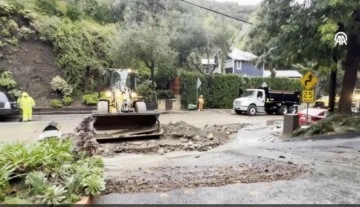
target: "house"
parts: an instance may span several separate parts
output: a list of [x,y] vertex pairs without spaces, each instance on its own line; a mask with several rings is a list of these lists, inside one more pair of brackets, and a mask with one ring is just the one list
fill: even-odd
[[[265,70],[265,64],[261,64],[258,68],[253,61],[258,57],[250,52],[243,51],[237,48],[232,48],[231,52],[226,56],[226,60],[224,69],[223,73],[228,74],[237,74],[242,76],[255,77],[271,77],[271,73],[269,70]],[[213,73],[222,73],[221,66],[221,58],[216,65],[217,61],[213,58],[208,59],[201,59],[201,63],[203,67],[203,71],[206,73],[210,73],[214,69]],[[276,70],[276,77],[301,78],[302,76],[298,71],[294,70]]]
[[233,48],[231,52],[226,56],[226,60],[224,72],[226,74],[237,74],[245,76],[262,77],[263,77],[264,67],[264,63],[259,69],[253,62],[253,61],[257,56],[249,52],[246,52],[236,48]]
[[[295,70],[276,70],[276,74],[275,77],[282,78],[286,77],[289,78],[298,79],[302,77],[302,74]],[[264,70],[263,77],[271,77],[271,72],[268,70]]]
[[221,66],[218,64],[216,64],[215,58],[207,58],[205,59],[201,59],[201,63],[203,68],[202,68],[204,72],[205,73],[209,74],[212,70],[214,74],[217,73],[221,73]]

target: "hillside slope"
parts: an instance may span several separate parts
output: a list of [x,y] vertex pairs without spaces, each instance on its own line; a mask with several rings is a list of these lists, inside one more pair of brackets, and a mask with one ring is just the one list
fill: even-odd
[[8,70],[12,72],[15,80],[18,84],[18,88],[29,93],[36,100],[37,106],[48,106],[48,100],[57,96],[51,91],[50,84],[53,77],[61,74],[55,65],[55,55],[51,47],[47,44],[34,40],[28,40],[26,41],[20,42],[18,46],[10,46],[0,52],[0,56],[2,56],[0,63],[0,70]]

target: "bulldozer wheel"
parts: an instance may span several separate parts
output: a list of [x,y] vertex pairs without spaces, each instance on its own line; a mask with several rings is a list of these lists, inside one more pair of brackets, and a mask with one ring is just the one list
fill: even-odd
[[145,102],[137,102],[136,101],[135,105],[134,109],[135,107],[135,112],[146,112],[147,110],[147,108]]
[[109,113],[109,105],[108,101],[99,101],[97,104],[97,112],[102,113]]

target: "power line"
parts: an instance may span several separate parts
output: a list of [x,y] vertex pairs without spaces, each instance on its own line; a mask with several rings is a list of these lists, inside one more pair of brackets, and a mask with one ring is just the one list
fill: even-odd
[[209,11],[210,11],[223,16],[245,23],[252,25],[254,24],[252,23],[238,18],[222,13],[208,8],[195,4],[185,0],[179,0],[181,1],[192,5],[206,10]]

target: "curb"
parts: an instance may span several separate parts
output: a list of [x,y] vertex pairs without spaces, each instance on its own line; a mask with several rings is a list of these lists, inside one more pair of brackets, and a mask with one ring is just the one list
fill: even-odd
[[[93,110],[96,110],[96,108],[63,108],[59,109],[51,108],[35,108],[33,112],[33,115],[57,115],[76,114],[91,114]],[[189,112],[187,111],[181,111],[175,110],[177,111],[160,111],[160,114],[181,114]]]

